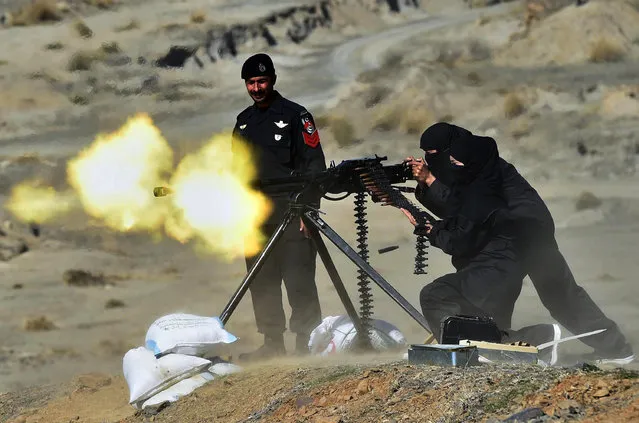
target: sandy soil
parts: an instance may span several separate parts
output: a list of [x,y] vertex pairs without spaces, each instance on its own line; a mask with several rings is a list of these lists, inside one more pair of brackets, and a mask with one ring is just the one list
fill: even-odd
[[[621,58],[594,64],[585,53],[573,54],[565,63],[548,64],[553,54],[521,55],[534,47],[542,51],[550,31],[596,13],[602,2],[594,1],[579,8],[570,6],[534,24],[528,33],[523,33],[521,5],[516,2],[485,9],[469,9],[461,2],[427,2],[420,11],[393,18],[383,15],[357,20],[343,18],[338,30],[318,29],[302,44],[283,43],[271,49],[279,70],[279,90],[308,107],[317,116],[327,159],[335,161],[377,153],[396,163],[408,155],[418,155],[417,136],[432,120],[444,118],[497,138],[502,154],[515,164],[544,197],[556,218],[558,241],[577,278],[606,313],[618,323],[636,349],[639,345],[635,248],[639,235],[639,191],[636,172],[639,149],[636,90],[636,40],[629,39]],[[112,233],[82,215],[66,216],[56,224],[42,226],[41,237],[35,237],[4,210],[5,234],[0,242],[24,242],[30,250],[0,264],[2,275],[0,282],[0,392],[18,392],[0,397],[0,419],[18,416],[20,408],[50,405],[23,421],[107,421],[144,421],[126,404],[127,388],[121,376],[122,357],[128,349],[142,344],[147,327],[158,316],[178,311],[204,315],[218,315],[245,274],[242,260],[231,263],[196,253],[191,247],[168,240],[154,242],[146,235]],[[42,175],[54,186],[64,186],[64,162],[93,140],[96,132],[117,129],[134,111],[148,111],[171,144],[188,152],[215,132],[233,125],[235,115],[249,103],[236,73],[252,47],[244,47],[236,58],[200,69],[191,66],[178,72],[131,65],[122,69],[101,64],[84,74],[64,70],[72,51],[99,48],[103,41],[116,41],[128,57],[153,56],[165,51],[173,38],[181,42],[189,37],[165,30],[168,23],[187,23],[194,8],[207,8],[207,25],[214,15],[249,21],[289,3],[222,1],[203,4],[159,2],[125,3],[110,11],[92,10],[84,20],[96,34],[89,41],[72,34],[68,20],[58,24],[0,29],[1,52],[0,149],[2,156],[0,194],[4,203],[12,186],[30,175]],[[428,276],[413,276],[414,240],[412,229],[397,209],[369,206],[370,250],[398,244],[399,250],[371,257],[372,264],[417,308],[420,287],[452,269],[447,256],[430,248]],[[152,96],[97,93],[85,104],[72,104],[68,98],[91,78],[125,83],[158,74],[161,89]],[[228,349],[231,356],[259,345],[248,296],[234,313],[227,328],[241,339]],[[398,326],[413,344],[423,341],[423,330],[375,287],[375,315]],[[326,219],[353,247],[356,239],[351,198],[337,203],[325,202]],[[551,320],[527,279],[514,316],[516,326]],[[632,37],[632,7],[620,1],[610,8],[604,22],[591,23],[600,31]],[[342,307],[322,266],[317,275],[324,315],[343,314]],[[68,269],[82,269],[106,277],[94,286],[70,286],[63,280]],[[357,298],[355,267],[329,245],[350,294]],[[219,418],[238,422],[267,405],[262,398]],[[168,103],[157,99],[173,83],[183,83],[185,99]],[[226,385],[221,382],[192,397],[224,402]],[[561,347],[566,364],[588,349],[576,341]],[[117,32],[113,28],[143,16],[141,29]],[[600,199],[584,210],[576,205],[584,191]],[[282,373],[282,393],[295,386],[295,373]],[[254,372],[228,384],[241,393]],[[345,136],[334,117],[342,115],[352,128]],[[591,51],[578,39],[565,51]],[[65,46],[61,51],[41,48],[57,40]],[[280,421],[300,416],[283,407]],[[364,416],[335,412],[349,422]],[[57,385],[85,373],[97,373],[61,386]],[[636,403],[636,384],[624,401]],[[211,416],[195,413],[188,422]]]

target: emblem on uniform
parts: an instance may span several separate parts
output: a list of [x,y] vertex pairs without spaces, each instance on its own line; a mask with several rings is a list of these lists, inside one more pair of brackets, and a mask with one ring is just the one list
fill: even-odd
[[289,123],[284,123],[281,119],[279,122],[274,122],[275,125],[279,128],[284,128],[289,125],[287,124]]
[[266,71],[266,67],[261,63],[259,63],[258,68],[260,72],[264,72]]
[[302,120],[305,131],[310,135],[312,135],[315,131],[315,127],[309,117],[304,117]]
[[282,135],[280,134],[276,134],[275,133],[274,138],[276,141],[280,141],[282,137]]
[[301,122],[302,120],[303,129],[302,134],[305,142],[309,147],[314,148],[318,145],[320,141],[319,134],[315,126],[311,115],[307,113],[302,113]]

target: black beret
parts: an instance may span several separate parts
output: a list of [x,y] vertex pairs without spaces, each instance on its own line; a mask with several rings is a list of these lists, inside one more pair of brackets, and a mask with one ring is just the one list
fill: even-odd
[[275,76],[275,71],[273,63],[271,59],[268,55],[263,53],[259,53],[252,56],[247,59],[243,64],[241,74],[241,78],[245,80],[253,77],[262,76]]

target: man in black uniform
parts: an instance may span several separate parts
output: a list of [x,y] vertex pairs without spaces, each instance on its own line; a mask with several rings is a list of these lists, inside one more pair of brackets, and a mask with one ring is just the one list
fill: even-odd
[[[239,114],[233,132],[233,138],[242,140],[248,144],[256,163],[258,179],[288,176],[294,171],[307,172],[326,170],[325,159],[313,117],[304,107],[285,98],[274,89],[276,75],[272,59],[267,54],[257,54],[247,59],[242,68],[241,76],[254,103]],[[297,334],[296,350],[299,354],[307,352],[310,333],[321,321],[321,311],[315,277],[317,251],[301,219],[299,224],[290,225],[267,260],[250,287],[254,311],[258,332],[264,335],[264,344],[257,351],[241,355],[241,359],[263,359],[286,354],[283,337],[286,325],[282,301],[281,282],[285,284],[291,309],[290,330]],[[289,195],[269,195],[274,209],[262,228],[264,234],[269,237],[273,234],[288,209]],[[253,264],[257,256],[245,257],[247,269]],[[313,206],[319,208],[319,198]]]
[[[574,334],[583,333],[599,329],[607,329],[603,333],[581,339],[595,350],[593,358],[602,364],[628,364],[634,360],[633,350],[615,322],[608,318],[582,287],[577,284],[571,271],[557,244],[554,223],[551,213],[537,192],[517,171],[513,165],[500,158],[502,178],[502,193],[512,214],[519,222],[518,244],[524,267],[545,307],[556,320]],[[457,126],[444,123],[437,123],[428,128],[421,136],[420,147],[425,153],[426,161],[413,159],[413,171],[418,183],[416,198],[441,218],[447,215],[451,181],[449,152],[451,144],[462,137],[472,136],[471,132]]]

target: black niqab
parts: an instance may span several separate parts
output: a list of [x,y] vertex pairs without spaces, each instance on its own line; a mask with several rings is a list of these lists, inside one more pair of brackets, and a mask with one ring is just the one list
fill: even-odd
[[441,180],[445,185],[450,186],[454,180],[451,171],[449,156],[449,150],[453,141],[464,136],[472,136],[471,132],[458,126],[443,122],[439,122],[432,125],[425,130],[421,136],[420,141],[420,148],[426,152],[430,150],[437,150],[437,154],[430,154],[425,157],[430,170],[436,178]]
[[457,139],[451,144],[450,156],[464,164],[464,166],[453,166],[454,182],[451,188],[452,215],[461,215],[475,223],[484,223],[497,208],[505,207],[505,202],[502,197],[501,192],[502,177],[499,162],[499,154],[497,144],[493,138],[470,135]]

